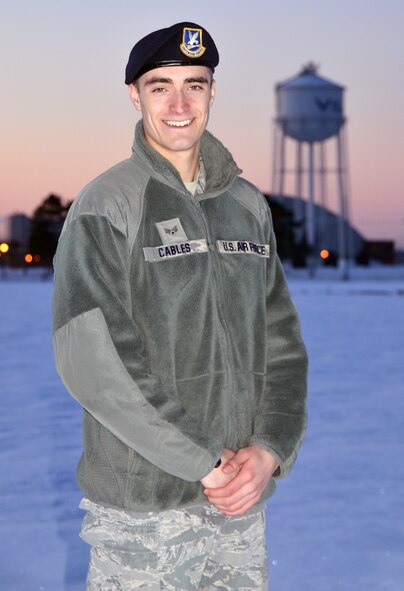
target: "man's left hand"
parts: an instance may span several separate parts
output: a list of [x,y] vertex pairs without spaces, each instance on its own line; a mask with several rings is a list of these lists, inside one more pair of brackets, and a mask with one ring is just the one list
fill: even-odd
[[277,462],[271,453],[255,445],[252,445],[248,447],[240,449],[226,465],[223,469],[224,472],[231,471],[237,474],[227,485],[219,488],[206,488],[204,491],[211,503],[220,511],[226,515],[232,516],[237,515],[242,515],[256,503],[260,498],[272,475],[278,466]]

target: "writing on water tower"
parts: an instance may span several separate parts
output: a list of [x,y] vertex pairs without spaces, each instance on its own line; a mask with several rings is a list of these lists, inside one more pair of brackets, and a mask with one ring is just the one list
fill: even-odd
[[335,113],[342,114],[342,104],[340,100],[330,98],[324,99],[315,96],[314,101],[318,108],[322,113]]

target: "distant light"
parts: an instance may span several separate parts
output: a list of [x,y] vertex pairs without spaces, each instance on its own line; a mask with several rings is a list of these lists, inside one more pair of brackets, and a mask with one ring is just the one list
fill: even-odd
[[37,254],[35,255],[34,255],[33,259],[35,263],[39,263],[41,259],[41,256]]
[[328,258],[329,258],[330,254],[328,250],[324,249],[320,251],[320,257],[325,260]]
[[4,254],[8,252],[9,250],[9,245],[6,243],[1,243],[0,246],[0,252]]
[[25,257],[25,262],[29,264],[30,263],[33,261],[33,256],[30,254],[26,254]]

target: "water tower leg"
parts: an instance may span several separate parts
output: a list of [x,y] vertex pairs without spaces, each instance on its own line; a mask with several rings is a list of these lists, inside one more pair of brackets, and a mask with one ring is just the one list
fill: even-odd
[[316,246],[315,218],[314,197],[314,144],[309,142],[308,147],[309,151],[308,158],[308,192],[306,208],[306,234],[309,251],[309,275],[314,278],[316,262],[316,254],[315,250]]
[[327,243],[326,218],[326,212],[325,210],[327,203],[326,162],[326,156],[325,143],[324,141],[319,144],[319,153],[320,165],[319,170],[320,192],[320,200],[321,207],[318,213],[318,243],[319,249],[326,248],[329,250],[329,246]]
[[349,170],[348,161],[349,163],[348,150],[347,125],[345,124],[341,129],[342,147],[343,169],[344,205],[346,225],[347,230],[346,235],[346,251],[348,266],[353,257],[353,234],[351,230],[350,219],[351,221],[350,212],[350,196],[351,194],[349,178]]
[[296,144],[296,150],[295,189],[295,198],[293,203],[294,233],[294,240],[296,245],[302,245],[304,241],[304,205],[302,199],[303,192],[302,191],[302,179],[303,175],[302,160],[302,143],[298,141]]
[[282,130],[279,145],[279,154],[280,166],[279,185],[279,189],[278,194],[283,197],[284,193],[284,187],[285,165],[285,136]]
[[347,221],[346,202],[344,180],[344,156],[343,147],[342,130],[340,130],[337,136],[337,155],[338,161],[337,168],[339,192],[339,203],[340,209],[338,233],[339,263],[339,267],[341,272],[341,279],[346,280],[349,278],[347,251],[347,240],[346,236],[347,228]]
[[295,193],[297,197],[302,197],[302,177],[303,173],[302,162],[302,142],[298,141],[296,143],[296,182]]
[[279,129],[278,124],[275,119],[273,122],[273,138],[272,151],[273,149],[272,156],[272,177],[270,185],[271,187],[271,191],[272,195],[277,195],[279,186],[278,179],[278,172],[279,174],[278,165],[278,139]]

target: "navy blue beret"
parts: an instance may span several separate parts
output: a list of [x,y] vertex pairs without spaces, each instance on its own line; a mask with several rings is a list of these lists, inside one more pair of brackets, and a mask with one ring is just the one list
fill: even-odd
[[219,62],[219,55],[215,44],[211,36],[204,28],[197,24],[189,22],[182,22],[169,27],[155,31],[140,40],[131,51],[125,73],[125,84],[129,85],[135,81],[144,73],[156,68],[168,66],[199,65],[206,66],[213,70]]

